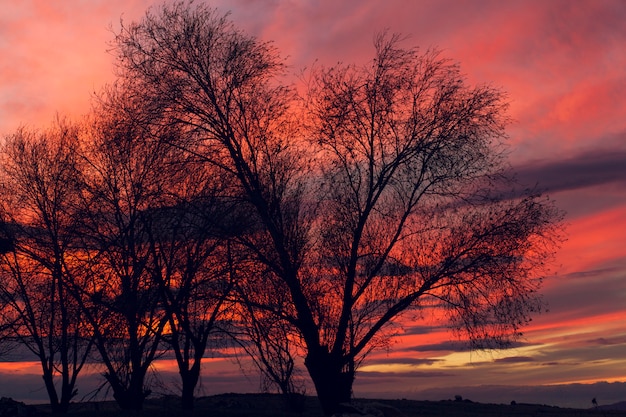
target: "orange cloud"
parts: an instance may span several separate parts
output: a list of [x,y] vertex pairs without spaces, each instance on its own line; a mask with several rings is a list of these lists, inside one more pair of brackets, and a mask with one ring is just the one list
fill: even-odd
[[626,206],[616,207],[616,208],[578,219],[571,224],[568,229],[569,239],[558,254],[563,265],[561,273],[591,270],[618,259],[626,260],[626,249],[624,233],[626,229]]

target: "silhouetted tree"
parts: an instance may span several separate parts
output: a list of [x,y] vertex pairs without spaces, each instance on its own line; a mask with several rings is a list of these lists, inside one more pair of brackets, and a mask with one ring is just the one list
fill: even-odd
[[170,177],[171,162],[175,157],[161,138],[170,132],[149,130],[149,119],[159,117],[159,112],[147,107],[140,97],[134,96],[122,84],[107,87],[100,97],[88,125],[81,152],[85,167],[82,173],[82,198],[81,210],[76,219],[80,226],[83,264],[90,277],[89,281],[75,282],[74,290],[81,302],[87,318],[94,330],[96,347],[105,370],[104,375],[112,390],[114,398],[122,409],[141,409],[145,398],[150,392],[150,388],[145,386],[146,376],[155,358],[161,353],[163,333],[168,317],[161,303],[159,287],[153,278],[156,263],[151,238],[155,233],[153,227],[159,227],[149,216],[150,211],[163,205],[166,200]]
[[182,409],[192,409],[194,404],[194,392],[200,376],[202,360],[208,349],[210,337],[219,337],[220,323],[225,320],[224,316],[229,306],[227,299],[233,287],[233,278],[228,239],[235,229],[232,203],[223,197],[227,187],[204,165],[183,159],[175,164],[176,168],[170,178],[172,188],[164,191],[171,201],[165,206],[148,211],[145,215],[151,223],[149,240],[155,261],[152,274],[160,290],[163,305],[168,317],[168,325],[164,337],[177,361],[182,384]]
[[286,405],[294,411],[301,410],[304,391],[304,385],[299,375],[296,359],[298,351],[299,335],[296,327],[280,317],[281,313],[289,309],[289,297],[287,292],[279,292],[270,290],[264,285],[268,282],[258,278],[264,274],[264,270],[256,270],[255,265],[245,265],[239,264],[241,272],[236,281],[236,307],[233,320],[234,324],[229,330],[234,339],[251,359],[260,372],[261,376],[261,387],[263,391],[270,391],[276,389],[285,397]]
[[324,180],[321,189],[324,203],[320,210],[319,241],[311,262],[301,269],[303,275],[319,277],[311,289],[333,295],[317,298],[313,312],[318,342],[310,343],[306,363],[319,394],[331,400],[324,407],[327,411],[348,398],[357,367],[372,347],[384,341],[396,320],[408,310],[421,317],[436,308],[446,310],[458,330],[467,335],[476,347],[504,346],[540,307],[537,292],[544,264],[557,244],[560,214],[549,201],[533,193],[505,199],[505,192],[514,185],[505,175],[507,168],[502,149],[506,120],[504,95],[489,86],[467,87],[457,65],[439,57],[439,52],[400,48],[398,36],[382,35],[375,39],[376,56],[367,66],[337,66],[312,72],[307,100],[313,141],[320,149],[320,165]]
[[272,313],[297,329],[305,351],[305,362],[325,413],[336,413],[340,403],[350,400],[356,369],[367,354],[393,335],[395,321],[408,312],[417,317],[442,308],[475,345],[506,343],[540,306],[536,293],[544,262],[553,252],[560,213],[540,195],[504,196],[504,190],[511,186],[503,173],[507,167],[501,149],[506,121],[504,94],[488,86],[468,87],[457,66],[433,53],[401,48],[397,36],[378,36],[375,57],[367,66],[340,66],[312,71],[301,109],[289,89],[279,83],[284,64],[273,47],[237,30],[227,19],[203,5],[179,3],[148,12],[141,22],[123,26],[116,39],[120,71],[124,79],[142,80],[142,93],[146,101],[159,103],[171,119],[197,130],[193,140],[173,143],[219,168],[239,185],[240,193],[255,210],[256,228],[238,239],[266,272],[256,278],[277,297],[288,296],[288,303],[277,311],[275,304],[263,305],[264,296],[246,294],[255,307]]
[[0,297],[2,325],[10,339],[37,356],[41,364],[45,386],[53,412],[67,412],[71,400],[76,394],[76,380],[88,356],[92,341],[90,330],[68,288],[68,283],[79,271],[76,266],[74,215],[79,194],[76,149],[78,145],[78,128],[65,120],[57,120],[51,128],[39,132],[21,128],[15,133],[6,137],[1,152],[1,192],[0,214],[2,218],[1,239],[8,243],[0,255]]
[[[0,305],[0,357],[2,357],[11,351],[12,351],[15,346],[13,333],[14,324],[16,320],[15,313],[9,304],[3,301]],[[4,221],[4,219],[0,219],[0,256],[8,253],[13,249],[12,234],[8,228],[8,226]]]

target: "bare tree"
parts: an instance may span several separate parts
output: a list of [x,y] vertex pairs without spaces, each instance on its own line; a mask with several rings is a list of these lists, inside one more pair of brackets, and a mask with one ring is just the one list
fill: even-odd
[[313,72],[308,97],[312,136],[321,149],[324,177],[319,246],[311,263],[301,270],[307,275],[321,277],[316,282],[334,296],[319,298],[315,314],[320,343],[310,343],[306,363],[318,391],[333,399],[325,409],[348,398],[356,368],[368,352],[403,313],[411,311],[424,315],[435,308],[446,310],[458,329],[467,335],[476,347],[503,346],[540,307],[537,291],[544,265],[558,242],[560,214],[550,202],[531,192],[516,198],[505,198],[504,191],[515,185],[505,175],[507,168],[502,149],[506,120],[504,95],[489,86],[467,87],[457,65],[441,58],[439,52],[400,48],[400,37],[383,34],[375,39],[376,57],[366,66],[338,66]]
[[[417,318],[437,309],[447,311],[458,329],[466,333],[476,345],[501,344],[512,338],[540,306],[537,294],[543,265],[557,245],[560,215],[550,202],[535,194],[504,198],[496,192],[510,186],[505,175],[506,161],[501,150],[506,122],[506,103],[503,94],[489,86],[468,87],[457,66],[439,57],[437,52],[401,48],[399,37],[382,35],[376,39],[376,57],[365,66],[339,66],[312,71],[300,118],[293,117],[299,109],[290,90],[280,85],[282,62],[272,47],[238,31],[226,18],[201,5],[179,3],[149,12],[141,22],[125,26],[116,38],[121,76],[142,81],[145,100],[157,98],[173,119],[197,130],[196,141],[175,143],[231,176],[255,212],[256,229],[239,237],[241,243],[268,272],[257,278],[279,298],[286,294],[289,302],[279,311],[256,294],[247,294],[255,305],[296,327],[305,349],[305,362],[325,413],[332,414],[350,397],[356,369],[368,353],[389,338],[401,316],[409,312]],[[306,131],[298,122],[307,121]]]
[[268,281],[258,278],[267,273],[259,263],[252,259],[250,264],[240,258],[238,265],[239,273],[236,280],[234,298],[235,306],[233,324],[229,331],[234,340],[252,360],[260,372],[261,378],[261,390],[266,391],[276,390],[284,396],[287,406],[294,411],[301,411],[305,388],[296,365],[296,359],[300,348],[299,343],[300,339],[297,328],[281,317],[281,313],[289,310],[289,297],[287,291],[276,291],[266,287]]
[[[15,311],[12,309],[10,304],[3,301],[0,305],[0,357],[5,356],[15,348],[15,340],[13,331],[16,318]],[[0,256],[4,255],[12,251],[14,247],[14,243],[11,236],[14,233],[11,233],[8,225],[3,218],[0,221]]]
[[233,202],[224,197],[226,186],[203,164],[198,164],[185,158],[176,164],[175,174],[171,177],[173,188],[167,192],[172,200],[169,204],[149,211],[146,216],[154,226],[149,238],[155,264],[152,275],[160,290],[163,305],[168,315],[168,325],[164,337],[177,361],[182,384],[182,409],[192,409],[194,404],[194,393],[200,376],[202,360],[208,349],[210,337],[219,337],[220,326],[230,305],[227,301],[233,286],[232,263],[228,238],[234,229]]
[[82,143],[81,156],[83,160],[81,210],[76,220],[80,225],[83,252],[80,257],[90,280],[74,282],[74,291],[94,331],[96,347],[105,370],[104,375],[112,390],[115,399],[122,409],[141,409],[145,398],[152,391],[146,384],[146,377],[153,361],[162,351],[163,333],[168,317],[161,303],[159,288],[153,277],[156,261],[151,245],[152,228],[160,226],[151,220],[148,212],[163,205],[169,183],[168,172],[173,155],[160,138],[170,132],[149,130],[147,119],[159,117],[159,113],[147,107],[140,97],[133,96],[124,85],[114,85],[105,90],[98,102]]
[[76,240],[73,217],[78,196],[76,148],[78,144],[78,128],[63,120],[58,120],[49,130],[38,132],[22,128],[6,138],[1,154],[2,188],[1,216],[3,221],[1,233],[4,242],[9,242],[0,256],[0,302],[2,306],[2,324],[11,340],[36,355],[41,364],[44,381],[53,412],[67,412],[71,400],[76,394],[76,380],[88,356],[92,341],[91,332],[68,288],[68,283],[79,272],[76,268],[74,244]]

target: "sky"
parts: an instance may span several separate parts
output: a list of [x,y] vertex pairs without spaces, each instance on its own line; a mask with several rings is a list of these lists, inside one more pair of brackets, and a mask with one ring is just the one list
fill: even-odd
[[[626,24],[626,2],[622,0],[528,0],[524,1],[402,0],[215,0],[209,4],[230,15],[236,26],[264,40],[273,41],[295,73],[311,64],[364,63],[373,56],[372,38],[382,30],[407,35],[406,46],[437,47],[447,57],[459,62],[469,83],[494,85],[508,93],[512,123],[508,129],[511,162],[524,182],[538,185],[566,212],[567,236],[542,292],[550,310],[536,317],[524,331],[524,337],[511,349],[495,352],[469,351],[437,323],[406,323],[406,333],[392,344],[390,351],[373,354],[357,375],[355,395],[439,400],[459,395],[476,400],[504,402],[521,399],[559,405],[589,407],[594,396],[603,404],[626,399]],[[0,0],[0,136],[10,133],[20,126],[46,127],[57,114],[77,117],[88,112],[91,94],[113,79],[113,57],[108,51],[120,21],[138,20],[150,6],[161,4],[152,0]],[[216,359],[206,366],[203,389],[208,393],[255,389],[259,385],[251,374],[243,381],[237,365],[228,359]],[[43,390],[37,391],[29,385],[38,371],[33,364],[20,363],[0,368],[0,395],[18,398],[46,398]]]

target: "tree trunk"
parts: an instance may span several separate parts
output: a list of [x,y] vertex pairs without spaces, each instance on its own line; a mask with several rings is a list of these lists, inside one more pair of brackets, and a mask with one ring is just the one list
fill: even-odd
[[137,392],[133,393],[131,390],[127,389],[122,390],[114,391],[114,398],[120,409],[125,410],[132,410],[139,411],[143,409],[144,393],[142,392]]
[[51,371],[44,370],[42,377],[49,397],[51,409],[53,413],[67,413],[67,404],[64,408],[59,402],[58,396],[54,382],[53,376]]
[[182,384],[181,403],[182,409],[187,410],[192,410],[194,407],[194,393],[199,377],[200,371],[200,367],[194,365],[189,370],[180,370]]
[[76,392],[74,388],[74,384],[70,384],[66,385],[64,383],[61,390],[62,394],[59,404],[59,413],[67,413],[72,399],[76,394]]
[[341,403],[350,403],[352,394],[352,387],[354,380],[354,371],[346,370],[341,357],[337,357],[327,352],[322,351],[314,352],[310,351],[305,360],[305,364],[316,389],[317,395],[323,411],[325,415],[331,415],[341,411]]
[[53,414],[64,414],[68,412],[71,399],[73,396],[73,385],[68,385],[62,384],[61,392],[62,391],[61,399],[59,400],[52,374],[47,371],[43,376],[45,385],[50,401],[51,410]]
[[123,410],[142,410],[145,398],[151,393],[148,391],[144,390],[143,382],[145,373],[142,375],[135,374],[131,376],[129,386],[124,386],[116,377],[112,377],[107,374],[105,376],[109,383],[113,391],[113,396],[119,407]]

